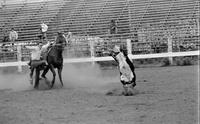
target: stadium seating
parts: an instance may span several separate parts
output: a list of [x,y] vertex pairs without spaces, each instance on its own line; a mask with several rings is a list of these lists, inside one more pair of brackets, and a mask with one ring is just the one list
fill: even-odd
[[0,18],[2,18],[0,22],[0,41],[2,40],[4,31],[5,32],[9,33],[7,32],[12,28],[10,27],[14,27],[17,32],[19,33],[19,37],[18,41],[28,41],[36,39],[39,31],[39,24],[43,21],[48,24],[51,20],[54,16],[55,17],[59,10],[60,6],[62,6],[63,3],[60,1],[59,2],[55,1],[45,1],[43,2],[39,2],[25,3],[11,4],[7,5],[0,10]]
[[[55,36],[57,31],[62,31],[66,32],[71,31],[73,34],[81,36],[96,36],[104,38],[106,37],[111,38],[125,39],[129,38],[133,41],[146,42],[159,42],[166,38],[166,35],[172,35],[177,41],[177,37],[181,37],[192,36],[197,36],[197,25],[196,21],[198,13],[199,5],[198,0],[76,0],[76,3],[72,0],[42,0],[39,2],[26,2],[13,4],[9,4],[5,6],[0,9],[0,43],[3,38],[3,34],[8,32],[12,26],[19,32],[19,37],[18,41],[26,41],[38,40],[37,36],[39,32],[39,25],[41,21],[45,21],[49,27],[47,34],[48,39],[53,40]],[[109,34],[109,26],[112,19],[116,20],[118,26],[118,30],[117,34]],[[193,34],[188,34],[189,32],[193,32]],[[187,32],[188,28],[191,29]],[[166,43],[166,40],[162,41]]]

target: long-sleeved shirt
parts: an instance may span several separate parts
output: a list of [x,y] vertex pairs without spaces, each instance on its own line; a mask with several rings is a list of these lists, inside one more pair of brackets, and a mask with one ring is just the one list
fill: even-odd
[[9,35],[9,39],[12,41],[18,39],[18,33],[15,31],[10,31]]
[[40,60],[41,54],[46,51],[48,47],[50,44],[50,42],[48,42],[48,43],[44,45],[40,48],[39,46],[25,46],[26,48],[32,50],[31,56],[31,60]]
[[48,30],[48,26],[46,24],[42,23],[41,26],[41,30],[42,32],[46,32]]

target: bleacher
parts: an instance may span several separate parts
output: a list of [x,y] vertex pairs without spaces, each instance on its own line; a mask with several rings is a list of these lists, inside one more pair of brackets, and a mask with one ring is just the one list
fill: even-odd
[[[49,27],[47,34],[48,39],[53,41],[57,31],[61,31],[66,32],[70,31],[77,36],[90,36],[99,37],[105,39],[121,39],[123,40],[128,38],[140,45],[136,45],[135,51],[139,46],[143,50],[151,48],[150,46],[155,45],[155,42],[162,44],[167,42],[167,37],[172,36],[175,45],[186,44],[193,42],[197,46],[199,46],[199,40],[198,42],[199,34],[198,28],[200,11],[199,0],[75,0],[77,1],[69,0],[42,0],[39,2],[24,2],[6,5],[0,9],[0,42],[2,41],[4,33],[8,33],[12,26],[19,34],[19,38],[17,42],[26,42],[38,40],[37,36],[39,33],[39,25],[43,20]],[[112,19],[117,20],[118,30],[117,34],[109,34],[109,26]]]
[[3,33],[6,32],[8,33],[12,26],[18,32],[19,36],[18,42],[19,41],[27,41],[36,40],[39,33],[39,23],[40,25],[41,21],[45,21],[45,23],[49,24],[50,21],[56,16],[59,11],[60,7],[63,5],[63,1],[59,0],[61,1],[49,1],[39,2],[25,3],[11,4],[7,5],[1,9],[0,10],[0,18],[2,18],[0,22],[0,42],[3,38]]
[[41,21],[45,21],[49,26],[48,36],[51,38],[58,30],[66,31],[70,31],[77,35],[88,36],[103,36],[108,35],[109,25],[111,19],[117,20],[118,26],[118,33],[119,37],[124,36],[123,38],[134,38],[134,34],[136,33],[138,28],[142,28],[145,27],[145,24],[152,25],[161,24],[161,26],[168,25],[175,25],[181,27],[184,25],[176,25],[180,20],[193,19],[197,19],[197,14],[199,7],[198,0],[128,0],[130,1],[122,0],[78,0],[75,2],[71,0],[63,1],[65,0],[54,1],[50,1],[46,0],[41,2],[24,3],[12,4],[7,5],[0,10],[0,39],[1,41],[3,32],[9,31],[12,26],[19,32],[19,41],[24,41],[37,39],[38,27]]

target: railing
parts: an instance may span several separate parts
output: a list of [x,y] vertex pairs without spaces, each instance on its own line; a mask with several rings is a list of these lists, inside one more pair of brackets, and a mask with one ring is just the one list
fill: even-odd
[[[200,30],[199,25],[199,0],[179,0],[175,1],[155,0],[107,0],[101,1],[95,0],[91,1],[83,0],[79,0],[75,2],[62,0],[63,1],[57,1],[53,0],[53,1],[37,3],[27,3],[14,19],[11,15],[16,13],[13,8],[21,8],[20,4],[6,6],[0,13],[2,20],[0,23],[6,22],[6,25],[3,28],[0,24],[0,39],[3,38],[3,31],[7,31],[11,27],[8,25],[15,23],[15,27],[19,33],[19,37],[18,41],[26,41],[36,39],[38,34],[38,27],[40,20],[46,20],[51,23],[48,24],[49,28],[47,34],[49,40],[53,39],[55,33],[60,30],[65,31],[70,31],[75,35],[81,35],[86,37],[78,37],[82,40],[75,39],[70,46],[68,46],[64,52],[65,62],[75,62],[102,61],[113,60],[112,58],[104,55],[104,51],[105,51],[113,47],[113,44],[117,44],[125,47],[128,51],[130,57],[134,59],[161,57],[168,57],[190,55],[198,55]],[[0,50],[0,66],[17,66],[19,63],[19,70],[22,65],[26,65],[26,63],[30,58],[30,52],[22,46],[27,44],[17,44],[13,47],[9,46],[3,46]],[[108,32],[111,19],[116,19],[118,26],[118,32],[115,34],[109,34]],[[9,23],[7,23],[11,18],[13,20]],[[129,38],[134,41],[125,40]],[[87,37],[88,36],[99,36],[97,37]],[[29,14],[31,14],[30,18],[27,18]]]
[[[169,57],[170,62],[173,63],[172,58],[172,57],[181,56],[199,56],[199,46],[200,46],[199,42],[195,42],[197,43],[192,45],[196,47],[191,47],[191,45],[189,46],[193,49],[187,49],[187,47],[186,46],[184,51],[178,46],[176,42],[172,41],[172,38],[168,38],[167,42],[162,44],[166,44],[164,45],[156,45],[159,50],[155,50],[155,47],[151,45],[156,43],[134,43],[129,39],[122,40],[118,39],[111,39],[113,40],[98,38],[100,37],[77,37],[72,39],[72,41],[70,45],[66,47],[63,54],[64,58],[64,63],[72,63],[85,62],[106,61],[110,61],[114,59],[110,56],[103,54],[113,48],[114,45],[118,45],[125,49],[126,49],[128,54],[131,59],[139,59],[156,58]],[[3,49],[3,46],[0,50],[1,50],[0,55],[0,67],[17,66],[18,66],[18,71],[21,72],[22,70],[22,66],[28,65],[27,64],[30,58],[30,51],[23,46],[28,45],[34,45],[34,43],[30,43],[26,42],[28,43],[23,43],[15,44],[15,46],[11,46],[7,43],[7,49]],[[137,46],[141,46],[140,48]]]

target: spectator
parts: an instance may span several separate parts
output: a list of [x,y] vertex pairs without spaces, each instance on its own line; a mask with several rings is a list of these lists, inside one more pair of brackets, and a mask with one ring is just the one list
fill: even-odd
[[48,29],[48,27],[43,21],[40,25],[40,29],[41,33],[40,39],[43,40],[47,38],[46,33]]
[[117,32],[117,24],[115,20],[111,20],[110,25],[110,34],[116,34]]
[[0,4],[0,9],[4,7],[5,7],[6,3],[6,0],[2,0]]
[[12,45],[14,45],[14,43],[18,38],[18,33],[13,29],[15,28],[11,28],[11,30],[9,34],[9,39],[11,43],[12,41]]
[[4,43],[9,42],[9,36],[4,33],[3,39],[2,42]]

